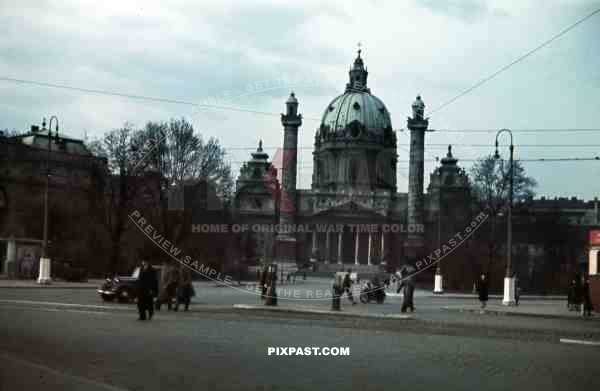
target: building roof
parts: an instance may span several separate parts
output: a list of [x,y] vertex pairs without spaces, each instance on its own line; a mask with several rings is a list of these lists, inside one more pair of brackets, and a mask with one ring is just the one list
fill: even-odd
[[[83,140],[66,137],[59,134],[57,139],[53,134],[50,141],[51,143],[50,147],[52,152],[62,152],[79,155],[90,156],[92,155],[91,151],[86,147]],[[10,139],[17,141],[25,145],[36,148],[44,149],[48,149],[48,133],[38,131],[36,127],[32,127],[32,131],[26,133],[21,135],[11,136]]]

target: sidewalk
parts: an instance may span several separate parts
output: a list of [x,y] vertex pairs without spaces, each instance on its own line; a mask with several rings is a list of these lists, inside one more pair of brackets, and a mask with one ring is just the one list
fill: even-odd
[[[441,294],[434,294],[430,292],[424,297],[431,298],[436,298],[459,299],[477,299],[478,295],[475,293],[454,293],[450,292]],[[561,300],[566,303],[567,298],[566,295],[521,295],[520,298],[521,301],[532,300]],[[498,294],[489,295],[489,299],[495,299],[502,300],[503,295]]]
[[51,289],[51,288],[58,289],[97,289],[105,281],[101,279],[91,279],[85,282],[70,282],[59,280],[54,280],[49,284],[39,284],[34,280],[0,279],[0,288],[37,288],[44,289],[42,288]]
[[[576,311],[568,311],[564,303],[522,303],[518,306],[505,306],[498,302],[492,304],[488,304],[485,310],[481,311],[480,305],[450,305],[441,307],[442,310],[466,313],[487,314],[506,316],[521,316],[545,318],[577,319],[581,319],[580,313]],[[599,314],[592,313],[592,317],[587,319],[600,320]]]

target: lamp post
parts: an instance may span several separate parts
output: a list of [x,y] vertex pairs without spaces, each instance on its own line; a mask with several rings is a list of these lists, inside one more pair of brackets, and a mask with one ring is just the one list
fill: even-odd
[[[437,226],[437,249],[441,251],[441,230],[442,208],[442,173],[441,166],[438,165],[438,203]],[[443,294],[443,279],[441,267],[441,260],[437,260],[437,264],[434,279],[434,294]],[[440,159],[436,157],[436,162]]]
[[507,305],[510,306],[515,305],[515,279],[512,272],[512,215],[513,193],[514,171],[514,164],[513,157],[514,149],[512,132],[508,129],[502,129],[497,132],[495,142],[495,151],[494,158],[499,159],[500,157],[498,149],[499,144],[498,139],[502,133],[507,132],[510,136],[510,144],[509,149],[510,153],[509,162],[509,194],[507,220],[507,251],[506,255],[507,259],[506,264],[506,272],[504,280],[503,305]]
[[[48,206],[49,192],[50,168],[51,138],[52,140],[51,132],[53,119],[55,122],[55,134],[58,139],[59,122],[57,117],[53,115],[50,119],[48,125],[48,133],[47,135],[48,139],[46,159],[46,177],[44,197],[44,213],[43,232],[42,253],[39,264],[39,273],[37,281],[40,284],[49,284],[51,281],[51,269],[50,258],[48,258],[47,248],[48,240]],[[44,117],[42,126],[44,131],[46,130],[46,122]]]

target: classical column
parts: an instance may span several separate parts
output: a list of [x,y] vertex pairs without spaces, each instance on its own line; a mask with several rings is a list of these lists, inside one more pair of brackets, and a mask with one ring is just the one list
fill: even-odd
[[355,265],[359,265],[359,233],[357,230],[355,237]]
[[342,240],[343,236],[343,232],[339,232],[338,237],[338,249],[337,262],[338,264],[342,264],[343,263],[342,258],[342,254],[343,244]]
[[423,255],[425,246],[423,233],[414,229],[423,226],[424,222],[424,196],[423,192],[424,174],[424,149],[425,133],[428,127],[428,119],[424,117],[424,110],[425,106],[419,95],[412,106],[413,118],[408,118],[407,127],[410,131],[409,183],[408,188],[408,198],[407,221],[409,226],[413,231],[409,230],[405,246],[405,252],[411,262],[414,262]]
[[331,250],[330,247],[331,243],[330,236],[330,231],[328,230],[326,234],[326,240],[325,259],[325,263],[329,263],[330,261]]
[[386,264],[386,260],[384,259],[385,253],[385,247],[384,236],[385,236],[384,232],[381,232],[381,254],[380,252],[381,262],[382,264]]
[[9,278],[16,278],[16,241],[10,238],[7,243],[6,257],[6,261],[4,269],[4,273],[8,274]]
[[368,253],[367,264],[370,265],[371,265],[372,249],[372,234],[373,233],[369,232],[368,237]]
[[318,233],[315,229],[312,233],[312,241],[311,260],[312,260],[316,261],[317,259],[318,248],[317,245],[317,235]]
[[[295,225],[296,221],[296,210],[297,194],[296,190],[297,172],[297,157],[298,129],[302,123],[302,116],[297,112],[298,106],[298,101],[292,92],[286,103],[286,114],[281,114],[281,121],[284,128],[283,149],[280,155],[282,160],[281,187],[277,194],[279,201],[279,224],[283,227],[290,227]],[[297,236],[295,231],[293,232],[281,232],[276,235],[276,262],[283,270],[283,265],[295,265],[297,261]]]

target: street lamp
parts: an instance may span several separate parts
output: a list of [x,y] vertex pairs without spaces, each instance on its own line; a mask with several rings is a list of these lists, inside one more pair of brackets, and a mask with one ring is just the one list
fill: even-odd
[[[48,206],[49,192],[50,170],[51,139],[52,121],[55,120],[55,137],[58,138],[59,121],[57,117],[52,115],[48,124],[48,139],[46,159],[46,179],[44,197],[44,217],[42,251],[39,264],[39,273],[37,281],[40,284],[49,284],[51,281],[51,269],[50,258],[48,258],[47,250],[48,238]],[[44,117],[42,125],[42,130],[46,131],[46,122]]]
[[509,198],[507,212],[507,251],[506,255],[507,259],[506,264],[506,272],[504,280],[503,305],[515,306],[515,279],[512,272],[512,215],[513,193],[514,171],[514,163],[513,159],[514,149],[512,132],[508,129],[502,129],[497,132],[495,142],[495,151],[494,158],[499,159],[500,157],[498,149],[499,146],[498,139],[501,133],[507,132],[510,136],[510,144],[509,148],[510,152],[509,163]]
[[[441,167],[442,166],[438,165],[438,205],[437,228],[437,245],[438,251],[441,250],[441,226],[442,204],[441,197],[442,199],[442,172]],[[443,294],[443,278],[441,268],[441,260],[437,260],[437,264],[434,279],[434,294]],[[436,157],[436,161],[439,161],[439,157]]]

